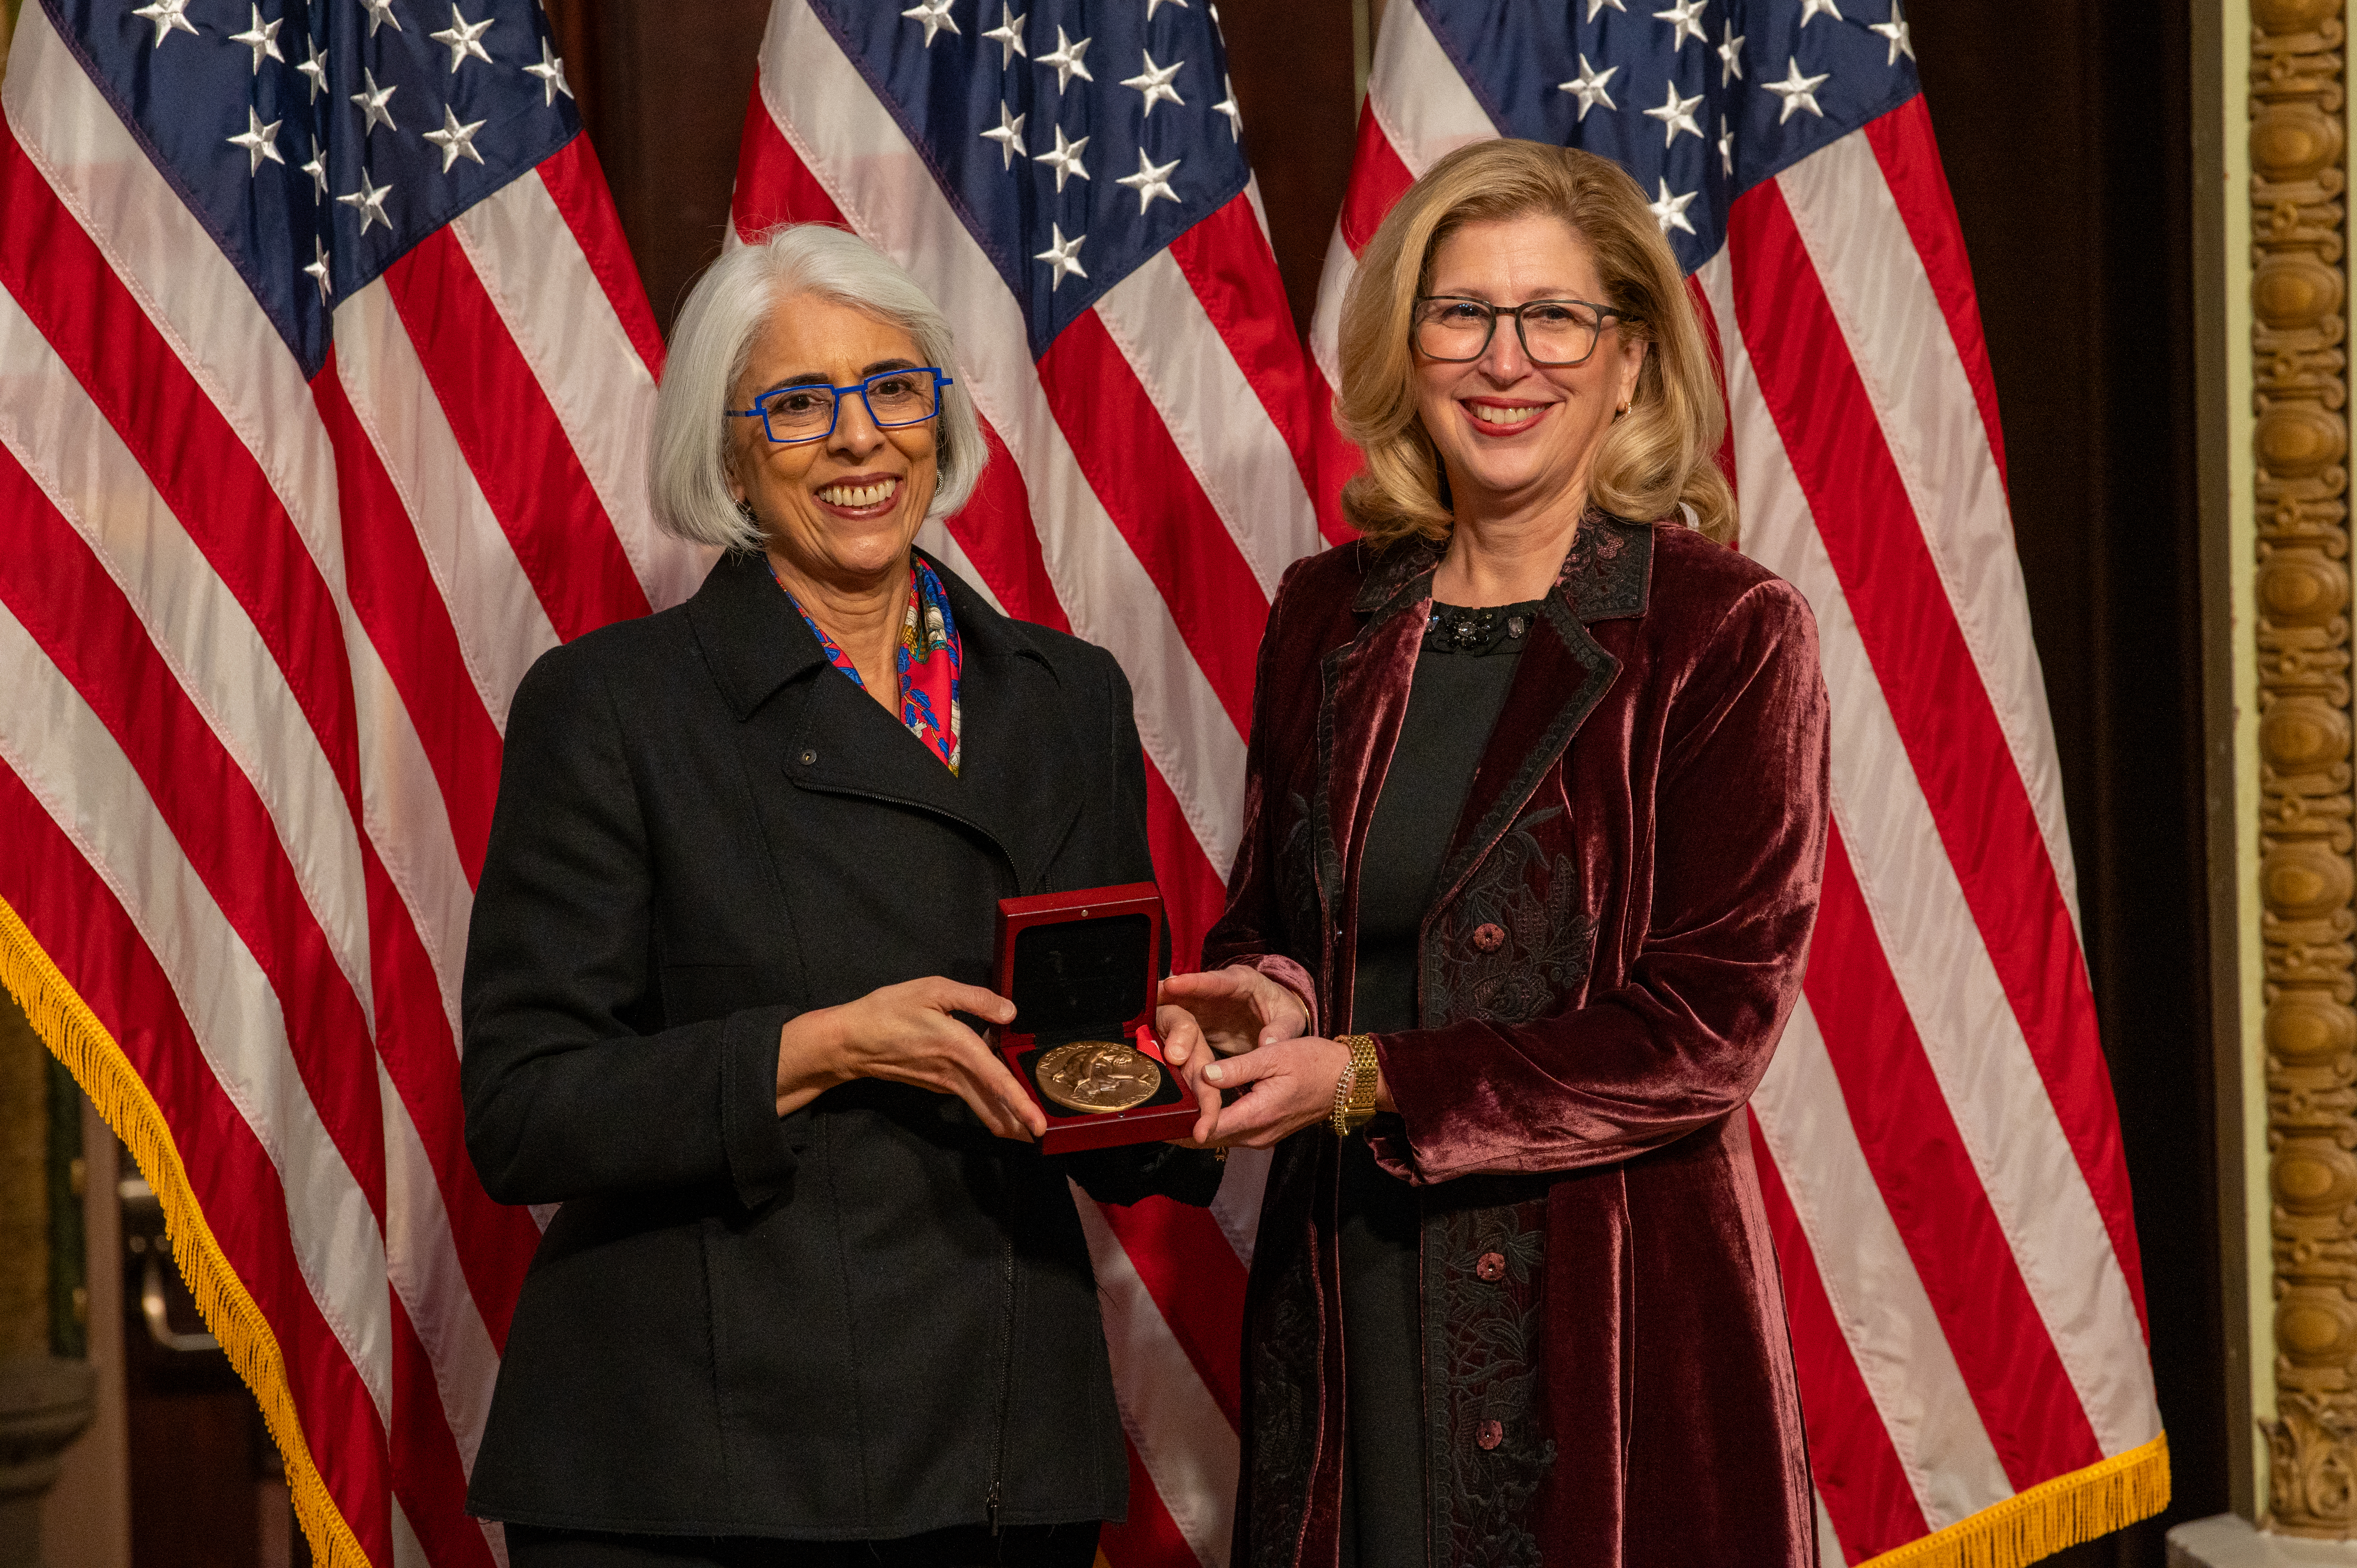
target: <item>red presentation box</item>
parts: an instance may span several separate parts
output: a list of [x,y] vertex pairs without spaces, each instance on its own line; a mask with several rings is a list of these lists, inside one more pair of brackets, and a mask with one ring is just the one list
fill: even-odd
[[[1164,910],[1154,883],[1138,883],[999,900],[996,926],[996,990],[1017,1004],[1018,1016],[996,1042],[1006,1064],[1049,1117],[1041,1151],[1050,1155],[1188,1136],[1199,1113],[1163,1056],[1152,1025]],[[1085,1039],[1128,1044],[1157,1065],[1162,1080],[1157,1091],[1130,1110],[1094,1112],[1070,1111],[1041,1090],[1036,1069],[1040,1059],[1059,1047]]]

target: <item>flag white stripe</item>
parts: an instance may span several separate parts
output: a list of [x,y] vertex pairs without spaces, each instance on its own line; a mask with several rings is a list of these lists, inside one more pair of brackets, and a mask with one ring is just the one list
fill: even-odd
[[0,289],[0,445],[5,445],[85,542],[129,602],[167,666],[267,811],[305,900],[365,1017],[373,1020],[367,906],[357,832],[331,764],[261,636],[82,386],[9,294]]
[[393,1560],[392,1568],[434,1568],[430,1555],[417,1536],[398,1499],[389,1496],[387,1500],[390,1511],[390,1530]]
[[1420,176],[1437,159],[1459,146],[1497,136],[1501,133],[1440,45],[1420,11],[1411,4],[1387,11],[1371,64],[1367,101],[1377,123],[1411,175]]
[[1339,333],[1340,318],[1349,285],[1356,272],[1356,261],[1338,222],[1326,252],[1309,336],[1311,357],[1329,389],[1340,389]]
[[1835,1317],[1916,1498],[1935,1530],[2007,1498],[2014,1489],[1992,1443],[1847,1114],[1846,1101],[1805,997],[1796,1007],[1751,1105],[1796,1212]]
[[296,1261],[307,1288],[373,1402],[378,1421],[389,1429],[391,1333],[382,1238],[366,1196],[319,1118],[293,1062],[282,1007],[264,973],[221,911],[114,738],[12,612],[0,605],[0,756],[114,893],[162,970],[221,1089],[278,1171]]
[[1723,255],[1700,271],[1720,324],[1744,507],[1746,551],[1799,587],[1815,613],[1832,712],[1834,808],[1882,947],[1930,1064],[2043,1322],[2105,1454],[2145,1443],[2159,1429],[2140,1323],[2107,1230],[2053,1107],[1950,862],[1801,489],[1767,410],[1733,311],[1731,273]]
[[1125,1428],[1171,1519],[1204,1568],[1228,1568],[1240,1457],[1237,1435],[1168,1327],[1160,1308],[1092,1199],[1075,1185],[1071,1188],[1096,1274],[1116,1391]]
[[[1141,738],[1221,875],[1232,861],[1242,801],[1243,739],[1190,654],[1158,589],[1106,513],[1083,476],[1039,388],[1018,308],[1005,284],[960,220],[904,134],[802,0],[785,0],[773,7],[763,44],[759,92],[773,123],[857,231],[910,270],[949,318],[961,324],[960,356],[977,405],[1006,444],[1025,478],[1049,575],[1075,632],[1114,651],[1134,686]],[[777,84],[790,81],[807,122],[791,118]]]
[[494,723],[503,732],[511,695],[534,660],[561,640],[499,519],[479,487],[381,277],[342,300],[336,308],[337,367],[339,379],[410,519],[428,566],[447,606],[470,679]]
[[1210,1209],[1245,1269],[1249,1270],[1255,1246],[1257,1224],[1272,1161],[1273,1150],[1240,1148],[1232,1150],[1225,1163],[1222,1181]]
[[1093,308],[1142,384],[1158,416],[1267,596],[1273,596],[1282,572],[1297,557],[1323,547],[1310,498],[1294,455],[1174,257],[1162,249],[1109,290]]
[[656,384],[541,176],[535,170],[455,218],[450,227],[562,426],[653,608],[667,608],[690,596],[708,571],[715,554],[663,533],[652,518],[647,489],[646,459]]
[[1817,1558],[1819,1568],[1846,1568],[1846,1563],[1835,1528],[1822,1494],[1813,1487],[1812,1498],[1818,1535]]
[[390,674],[371,644],[362,638],[352,648],[353,685],[362,782],[363,825],[410,917],[435,972],[455,1048],[460,1036],[459,1000],[467,932],[471,915],[472,888],[457,854],[438,780]]
[[391,1286],[398,1294],[431,1364],[447,1424],[464,1471],[470,1474],[490,1403],[499,1357],[459,1262],[457,1243],[429,1156],[391,1078],[379,1061],[379,1090],[385,1111],[386,1169],[386,1253]]
[[1968,375],[1926,270],[1867,138],[1854,133],[1783,172],[1777,180],[1868,395],[1948,599],[2029,794],[2067,907],[2076,922],[2075,882],[2050,718],[2007,497]]

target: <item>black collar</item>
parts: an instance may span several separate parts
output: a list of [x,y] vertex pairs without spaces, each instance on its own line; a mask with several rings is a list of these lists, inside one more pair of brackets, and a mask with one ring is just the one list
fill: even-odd
[[[736,718],[742,724],[786,682],[827,661],[824,650],[788,596],[776,585],[765,558],[759,552],[731,551],[724,553],[684,607],[707,665]],[[918,551],[944,585],[968,666],[1006,658],[1025,658],[1052,675],[1054,670],[1023,625],[998,613],[954,573],[929,555]]]
[[[1590,507],[1581,522],[1566,556],[1558,591],[1566,606],[1582,624],[1643,615],[1649,603],[1654,524],[1631,522]],[[1440,543],[1413,536],[1382,550],[1362,542],[1359,548],[1373,557],[1353,603],[1353,609],[1379,619],[1431,597],[1430,577],[1443,556]]]

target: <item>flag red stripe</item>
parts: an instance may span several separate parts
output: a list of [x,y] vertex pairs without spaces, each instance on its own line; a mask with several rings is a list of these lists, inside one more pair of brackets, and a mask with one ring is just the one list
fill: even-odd
[[12,549],[0,553],[0,597],[113,736],[216,903],[268,978],[283,1010],[290,1050],[307,1092],[382,1225],[385,1164],[375,1075],[350,1071],[344,1056],[371,1038],[367,1021],[309,907],[265,806],[157,653],[130,603],[91,550],[5,448],[0,448],[0,514],[11,519]]
[[2050,1337],[2043,1331],[2039,1311],[1922,1047],[1873,925],[1838,826],[1831,828],[1819,914],[1804,986],[1859,1142],[1989,1438],[2017,1490],[2100,1460],[2102,1449]]
[[1358,532],[1348,522],[1340,504],[1342,486],[1364,466],[1362,453],[1333,423],[1333,392],[1313,366],[1308,383],[1313,417],[1311,426],[1315,477],[1312,490],[1322,533],[1329,542],[1339,543],[1356,537]]
[[776,224],[795,221],[823,222],[848,229],[852,226],[777,126],[757,81],[748,109],[732,205],[732,221],[740,236],[749,240]]
[[1798,1380],[1805,1392],[1803,1406],[1815,1485],[1835,1523],[1848,1562],[1856,1563],[1927,1534],[1931,1529],[1839,1325],[1796,1211],[1754,1116],[1750,1132],[1762,1196],[1778,1256]]
[[1924,266],[1971,385],[2001,482],[2005,480],[2006,460],[1998,402],[1960,223],[1935,144],[1926,102],[1921,93],[1867,124],[1865,134]]
[[373,844],[363,839],[376,1004],[376,1049],[434,1168],[461,1270],[495,1348],[502,1351],[513,1305],[540,1238],[527,1210],[496,1203],[483,1191],[465,1144],[457,1042],[454,1041],[430,960]]
[[1147,838],[1170,929],[1173,972],[1189,972],[1200,965],[1202,939],[1225,908],[1225,887],[1159,767],[1149,757],[1146,766]]
[[2145,1300],[2117,1121],[2078,940],[2034,813],[1992,703],[1955,619],[1864,385],[1779,188],[1769,181],[1734,203],[1728,233],[1739,327],[1749,343],[1777,342],[1780,352],[1754,358],[1759,382],[1849,605],[1967,903],[2103,1219],[2142,1320]]
[[0,279],[117,433],[263,639],[316,735],[356,820],[361,811],[352,682],[337,607],[304,542],[251,453],[119,280],[93,242],[56,197],[0,116]]
[[435,231],[384,272],[384,281],[466,463],[504,532],[560,639],[568,640],[615,620],[647,615],[651,607],[590,480],[536,377],[500,318],[455,234],[446,228]]
[[1248,197],[1241,193],[1173,240],[1168,249],[1220,337],[1254,390],[1264,412],[1284,439],[1301,469],[1305,487],[1314,489],[1304,394],[1305,357],[1273,251]]
[[1151,1197],[1133,1206],[1103,1205],[1099,1210],[1160,1310],[1171,1332],[1232,1425],[1241,1425],[1241,1346],[1245,1273],[1234,1249],[1209,1210]]
[[628,244],[615,212],[589,135],[580,132],[536,169],[643,363],[659,379],[666,349]]
[[994,428],[976,415],[990,458],[972,498],[945,525],[1008,615],[1069,633],[1071,626],[1049,575],[1031,515],[1028,490],[1020,471]]
[[1384,215],[1414,182],[1414,177],[1376,119],[1372,95],[1361,106],[1351,176],[1339,221],[1344,239],[1354,256],[1362,252]]
[[1093,310],[1074,318],[1038,362],[1046,399],[1089,486],[1156,585],[1197,664],[1240,732],[1248,726],[1256,652],[1269,602],[1237,545],[1163,424],[1146,390]]
[[397,691],[440,789],[458,861],[471,886],[481,872],[503,749],[502,740],[468,670],[453,620],[400,496],[348,398],[332,349],[325,366],[310,385],[335,456],[349,594],[353,611]]
[[465,1511],[467,1479],[449,1426],[430,1360],[397,1291],[391,1294],[392,1350],[394,1431],[391,1455],[392,1487],[433,1568],[497,1568],[482,1530]]
[[12,770],[0,767],[0,893],[112,1035],[164,1115],[195,1195],[222,1253],[273,1329],[285,1365],[290,1392],[321,1478],[373,1563],[392,1562],[384,1503],[384,1440],[371,1397],[308,1292],[295,1257],[282,1186],[268,1156],[210,1072],[167,977],[114,895]]

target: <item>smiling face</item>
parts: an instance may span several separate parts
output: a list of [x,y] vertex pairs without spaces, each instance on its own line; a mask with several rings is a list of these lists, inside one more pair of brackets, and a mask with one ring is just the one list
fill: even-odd
[[[1500,319],[1481,357],[1463,363],[1416,358],[1416,397],[1420,417],[1445,466],[1455,511],[1460,521],[1547,508],[1560,499],[1583,504],[1593,457],[1618,409],[1633,396],[1647,346],[1609,317],[1593,354],[1579,366],[1549,367],[1532,365],[1510,320]],[[1532,215],[1466,224],[1448,236],[1435,254],[1426,295],[1459,296],[1506,306],[1545,298],[1609,303],[1589,248],[1565,220],[1549,215]]]
[[[729,477],[733,495],[750,504],[772,558],[788,576],[853,591],[872,586],[902,569],[937,489],[937,422],[878,429],[856,395],[844,396],[832,433],[819,440],[782,446],[767,440],[760,419],[730,419]],[[775,306],[754,338],[746,370],[732,391],[732,408],[746,409],[770,389],[795,384],[848,386],[882,372],[921,364],[920,349],[909,333],[861,309],[813,295],[800,295]]]

